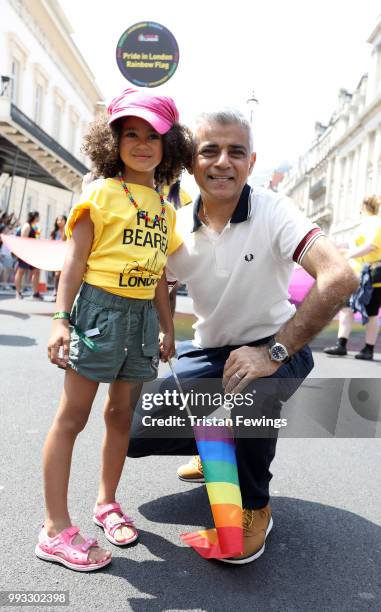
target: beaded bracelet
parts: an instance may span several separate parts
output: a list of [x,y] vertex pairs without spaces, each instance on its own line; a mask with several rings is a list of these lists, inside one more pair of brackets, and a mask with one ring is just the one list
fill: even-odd
[[60,319],[64,319],[69,320],[70,318],[70,313],[65,311],[60,311],[53,314],[53,320]]

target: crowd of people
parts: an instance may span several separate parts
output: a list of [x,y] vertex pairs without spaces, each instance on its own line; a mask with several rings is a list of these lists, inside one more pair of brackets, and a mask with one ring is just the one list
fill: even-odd
[[[31,285],[32,298],[36,300],[43,300],[43,295],[39,292],[40,276],[40,270],[13,254],[1,239],[1,234],[12,234],[19,237],[38,239],[42,235],[39,224],[40,216],[37,210],[28,211],[24,224],[21,224],[14,214],[0,211],[0,287],[8,291],[16,291],[16,299],[23,299],[27,294],[26,287]],[[49,236],[50,240],[66,240],[65,232],[64,230],[67,218],[65,215],[60,215],[55,218],[54,224]],[[53,296],[56,296],[60,272],[55,272],[53,279],[54,287]]]

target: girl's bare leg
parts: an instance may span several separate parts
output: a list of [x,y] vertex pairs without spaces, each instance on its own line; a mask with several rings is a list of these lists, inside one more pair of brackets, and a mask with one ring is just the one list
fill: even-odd
[[40,276],[40,269],[35,268],[32,272],[32,281],[33,293],[38,293],[38,289]]
[[[77,436],[86,425],[93,401],[98,387],[98,383],[87,379],[69,368],[65,374],[64,388],[57,413],[46,440],[43,453],[46,512],[45,527],[48,535],[52,537],[71,525],[71,521],[68,510],[67,497],[71,463],[73,447]],[[100,548],[91,548],[89,556],[90,561],[96,562],[111,556],[108,552]],[[81,543],[84,539],[78,535],[72,542]]]
[[[117,489],[128,449],[130,430],[134,409],[139,397],[142,385],[118,380],[110,385],[104,409],[104,415],[106,426],[106,430],[103,443],[101,476],[97,504],[114,503]],[[123,540],[130,537],[133,532],[127,526],[116,530],[114,536],[115,540]],[[115,512],[115,517],[119,516]]]
[[22,278],[23,280],[24,273],[24,269],[18,267],[15,273],[15,277],[14,280],[17,294],[21,294]]
[[353,311],[349,307],[345,307],[340,311],[339,315],[339,319],[338,338],[344,338],[348,339],[351,333],[353,324]]

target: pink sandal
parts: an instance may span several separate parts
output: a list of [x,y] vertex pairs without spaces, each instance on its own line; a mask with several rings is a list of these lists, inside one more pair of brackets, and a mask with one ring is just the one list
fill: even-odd
[[35,552],[40,559],[59,563],[75,571],[91,571],[99,569],[108,565],[111,561],[111,557],[96,563],[90,562],[88,556],[91,548],[98,546],[97,540],[93,538],[89,538],[81,544],[73,544],[72,542],[75,536],[79,534],[79,528],[74,526],[70,526],[54,537],[48,536],[44,527],[40,531],[38,544],[36,545]]
[[[94,523],[104,529],[105,536],[112,544],[119,546],[123,546],[134,542],[138,537],[138,533],[134,526],[134,522],[132,518],[124,514],[119,503],[117,502],[96,505],[94,509],[93,518]],[[133,531],[133,535],[123,540],[115,540],[114,535],[116,530],[124,526],[129,528]],[[111,512],[115,512],[121,515],[119,518],[112,518],[108,516]]]

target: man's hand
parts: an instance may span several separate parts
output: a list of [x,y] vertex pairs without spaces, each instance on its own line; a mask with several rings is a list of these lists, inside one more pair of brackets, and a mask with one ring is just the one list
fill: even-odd
[[[69,358],[70,332],[68,325],[68,321],[63,319],[57,319],[53,321],[51,333],[48,344],[48,356],[52,364],[55,364],[61,368],[66,369]],[[60,356],[60,348],[63,347],[63,353],[61,358]]]
[[170,333],[160,334],[160,357],[161,361],[166,362],[175,355],[175,341],[173,332],[168,332]]
[[252,347],[244,346],[231,352],[225,364],[222,383],[225,393],[239,393],[254,379],[270,376],[276,372],[282,364],[278,364],[270,359],[267,346]]

